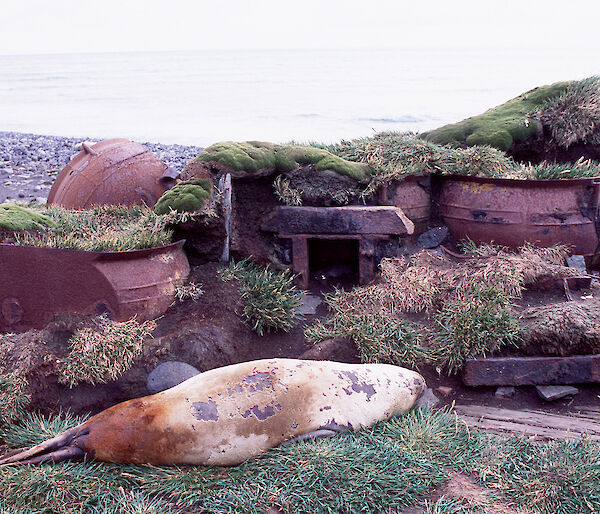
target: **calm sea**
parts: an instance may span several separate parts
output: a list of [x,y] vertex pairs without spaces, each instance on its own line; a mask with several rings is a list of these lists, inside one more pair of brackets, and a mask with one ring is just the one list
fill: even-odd
[[600,62],[597,55],[550,50],[533,51],[435,50],[267,50],[261,51],[200,51],[190,52],[0,56],[0,131],[19,131],[61,136],[122,137],[155,142],[191,144],[205,146],[218,140],[317,141],[329,142],[371,134],[375,131],[423,131],[479,113],[539,84],[584,77],[600,73]]

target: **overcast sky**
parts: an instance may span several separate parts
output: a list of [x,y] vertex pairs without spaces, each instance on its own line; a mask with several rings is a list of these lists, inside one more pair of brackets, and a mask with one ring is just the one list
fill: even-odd
[[422,2],[393,0],[215,0],[211,1],[191,0],[3,0],[0,21],[0,54],[223,49],[417,47],[442,48],[471,47],[510,48],[542,48],[555,47],[591,50],[600,48],[600,0],[504,0],[434,0]]

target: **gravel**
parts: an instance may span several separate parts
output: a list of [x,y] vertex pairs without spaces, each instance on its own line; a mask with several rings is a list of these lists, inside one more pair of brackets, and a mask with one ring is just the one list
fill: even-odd
[[[10,132],[0,132],[0,203],[15,201],[36,201],[41,203],[45,202],[53,182],[60,171],[67,163],[72,155],[79,151],[75,148],[80,142],[90,139],[83,137],[77,138],[39,135]],[[140,142],[164,162],[180,172],[187,162],[196,156],[203,148],[195,146],[171,145],[156,143]]]

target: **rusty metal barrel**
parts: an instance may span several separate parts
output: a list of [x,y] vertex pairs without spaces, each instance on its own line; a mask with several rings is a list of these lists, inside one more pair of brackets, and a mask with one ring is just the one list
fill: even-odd
[[160,247],[120,252],[98,252],[0,244],[0,282],[3,286],[0,292],[0,331],[18,332],[32,328],[41,328],[53,319],[54,315],[60,313],[105,314],[115,321],[124,321],[135,316],[138,321],[153,319],[165,312],[175,299],[176,286],[189,275],[189,266],[181,241]]
[[175,173],[144,146],[125,139],[110,139],[93,144],[82,143],[83,150],[75,155],[59,174],[50,191],[47,203],[74,209],[86,209],[97,205],[114,204],[128,205],[145,204],[151,207],[166,190],[173,185]]
[[453,175],[440,177],[441,189],[439,203],[440,215],[455,239],[460,240],[469,238],[478,244],[489,242],[516,248],[528,242],[545,247],[560,243],[570,246],[574,253],[589,256],[597,252],[599,241],[597,226],[600,181],[596,178],[543,180],[530,180],[474,177]]
[[415,234],[419,234],[426,230],[430,220],[431,202],[430,187],[428,181],[428,177],[420,176],[407,176],[401,180],[396,181],[379,189],[379,202],[384,205],[393,205],[400,208],[415,225]]

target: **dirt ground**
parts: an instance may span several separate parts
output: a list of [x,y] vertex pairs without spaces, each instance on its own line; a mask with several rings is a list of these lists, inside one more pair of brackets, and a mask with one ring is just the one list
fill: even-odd
[[[148,374],[162,361],[182,361],[192,365],[201,371],[249,360],[276,357],[299,358],[311,348],[304,339],[303,328],[319,317],[328,315],[325,303],[319,306],[315,315],[306,315],[300,324],[288,332],[273,332],[261,337],[252,331],[242,318],[238,287],[235,281],[225,283],[216,276],[218,264],[210,263],[192,268],[190,280],[201,284],[205,293],[196,301],[187,301],[175,304],[158,320],[153,336],[144,342],[143,354],[133,367],[116,381],[97,385],[81,384],[71,389],[58,383],[55,364],[57,358],[64,357],[68,351],[67,341],[77,327],[78,318],[59,317],[42,331],[31,331],[17,336],[17,343],[11,354],[13,366],[24,369],[30,383],[32,398],[31,408],[46,413],[69,409],[76,413],[95,413],[121,401],[147,395],[146,382]],[[419,369],[443,405],[470,404],[517,409],[540,409],[558,413],[572,410],[576,405],[595,405],[600,397],[600,385],[579,385],[580,393],[573,399],[566,399],[548,403],[539,398],[533,386],[517,388],[513,398],[496,398],[494,387],[466,387],[458,376],[448,376],[430,367]],[[322,352],[310,357],[353,362],[357,362],[357,350],[350,341],[331,341]],[[564,291],[558,286],[526,293],[521,302],[521,307],[564,301]],[[324,288],[322,283],[313,283],[310,294],[320,295],[331,289],[331,285]],[[589,290],[571,291],[574,296],[589,294]]]

